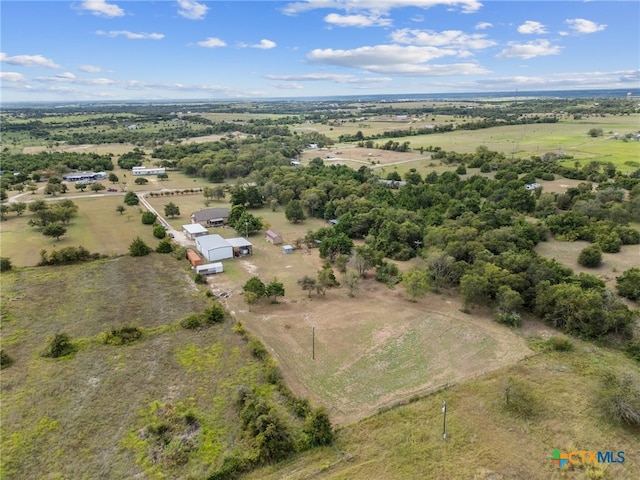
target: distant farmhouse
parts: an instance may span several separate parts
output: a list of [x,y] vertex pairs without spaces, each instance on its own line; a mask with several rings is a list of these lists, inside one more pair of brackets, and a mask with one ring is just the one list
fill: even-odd
[[182,225],[182,229],[185,234],[188,238],[193,239],[200,236],[208,235],[208,230],[202,225],[198,223],[191,223],[193,224]]
[[217,227],[226,225],[230,211],[228,208],[208,208],[192,213],[191,218],[192,223],[198,223],[204,226],[210,226]]
[[70,182],[81,183],[91,183],[108,178],[106,172],[92,172],[80,172],[63,176],[63,180]]
[[152,168],[148,168],[141,166],[132,167],[132,173],[134,176],[147,175],[153,175],[164,174],[166,170],[165,167]]

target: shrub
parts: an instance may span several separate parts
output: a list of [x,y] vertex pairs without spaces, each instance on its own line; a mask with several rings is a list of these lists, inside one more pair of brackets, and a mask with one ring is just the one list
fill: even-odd
[[206,309],[204,313],[204,317],[207,324],[219,323],[225,320],[226,312],[222,306],[218,302],[214,302],[212,306]]
[[504,324],[514,327],[520,327],[522,324],[522,320],[520,314],[516,312],[499,312],[496,317],[496,322]]
[[594,268],[600,266],[602,262],[602,251],[599,245],[594,244],[586,247],[580,252],[578,259],[578,263],[583,266],[589,268]]
[[136,237],[130,245],[129,249],[130,255],[135,257],[138,256],[144,256],[148,254],[152,251],[150,247],[139,237]]
[[150,225],[154,224],[158,216],[154,213],[149,211],[144,211],[141,218],[142,223],[146,225]]
[[0,369],[4,369],[9,367],[14,364],[14,359],[7,354],[4,350],[0,350]]
[[192,330],[201,328],[203,325],[203,320],[201,315],[193,313],[187,316],[180,321],[180,326],[185,329]]
[[259,340],[255,338],[251,338],[247,344],[250,351],[252,355],[256,358],[260,359],[264,359],[269,355],[263,344]]
[[165,229],[162,225],[156,224],[153,228],[153,234],[155,238],[161,239],[165,238],[167,235],[167,233]]
[[168,238],[163,238],[159,243],[155,251],[158,253],[168,254],[173,252],[174,247],[172,243]]
[[549,338],[543,342],[543,347],[545,350],[560,351],[569,351],[573,350],[574,346],[572,341],[569,338],[563,337],[554,336]]
[[640,391],[633,382],[632,377],[625,375],[619,378],[614,374],[610,373],[605,375],[603,382],[603,387],[601,393],[601,406],[605,415],[612,423],[617,424],[623,423],[632,426],[640,426]]
[[504,406],[506,410],[519,417],[527,419],[535,415],[536,409],[536,402],[530,385],[521,379],[510,376],[503,391],[504,397]]
[[127,326],[116,329],[113,329],[103,333],[101,337],[102,343],[109,345],[124,345],[132,343],[138,340],[142,337],[143,333],[140,328]]
[[73,353],[77,350],[74,344],[73,344],[70,336],[65,333],[58,333],[50,339],[45,349],[41,354],[42,357],[59,358]]
[[640,268],[633,267],[623,272],[623,274],[616,278],[616,286],[619,295],[635,301],[640,300]]
[[207,284],[207,280],[206,277],[201,274],[196,274],[194,277],[194,282],[197,284]]
[[0,272],[5,272],[11,270],[13,266],[10,259],[6,257],[0,257]]
[[333,438],[333,432],[331,423],[328,414],[324,408],[321,407],[315,410],[314,410],[306,417],[303,431],[308,435],[312,445],[326,445],[332,442]]
[[638,362],[640,362],[640,340],[629,340],[625,345],[624,350],[625,348],[625,353]]
[[124,203],[130,206],[138,205],[139,203],[139,199],[135,192],[126,192],[124,199]]

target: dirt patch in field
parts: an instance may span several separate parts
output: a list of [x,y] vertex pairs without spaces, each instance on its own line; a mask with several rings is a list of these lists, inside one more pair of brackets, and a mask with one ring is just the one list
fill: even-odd
[[278,278],[287,281],[287,296],[276,305],[264,302],[253,306],[251,313],[241,296],[229,299],[229,307],[248,329],[259,337],[280,365],[287,383],[297,395],[310,398],[315,405],[324,405],[332,414],[332,420],[338,424],[348,424],[416,395],[424,395],[449,385],[458,383],[515,362],[531,353],[523,337],[475,312],[470,315],[460,312],[461,305],[455,297],[431,294],[417,303],[408,302],[400,288],[393,290],[371,280],[364,281],[355,298],[350,298],[345,288],[332,289],[324,296],[313,293],[310,299],[306,293],[298,295],[286,274],[282,272]]
[[349,146],[329,149],[313,149],[305,150],[300,157],[302,162],[306,164],[310,160],[317,157],[321,158],[326,165],[337,164],[344,164],[352,166],[356,169],[363,165],[367,165],[371,168],[377,168],[390,165],[395,165],[422,161],[431,157],[428,153],[423,155],[418,152],[398,152],[373,148],[364,148]]

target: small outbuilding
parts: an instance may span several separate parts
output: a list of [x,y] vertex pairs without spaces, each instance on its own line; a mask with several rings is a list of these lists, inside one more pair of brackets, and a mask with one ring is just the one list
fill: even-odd
[[202,265],[196,267],[196,273],[202,275],[208,275],[222,273],[223,271],[223,264],[220,262],[211,263]]
[[194,250],[190,249],[188,249],[186,253],[186,256],[190,263],[191,263],[192,267],[196,267],[201,265],[202,263],[202,259]]
[[293,246],[289,245],[284,245],[282,248],[283,253],[288,254],[294,253],[293,252]]
[[193,223],[195,224],[182,225],[182,229],[188,238],[194,239],[200,236],[208,235],[208,231],[205,227],[198,223]]
[[232,246],[233,252],[233,256],[236,257],[252,255],[252,249],[253,245],[245,239],[241,237],[231,238],[225,240]]
[[266,241],[271,243],[274,245],[278,245],[283,243],[283,241],[282,236],[271,230],[266,230],[265,235],[265,239]]

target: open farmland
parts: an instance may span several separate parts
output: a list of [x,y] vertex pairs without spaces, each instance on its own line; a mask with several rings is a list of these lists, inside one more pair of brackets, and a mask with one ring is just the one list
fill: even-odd
[[[310,451],[273,466],[260,469],[247,476],[247,480],[311,479],[328,480],[411,479],[457,480],[480,479],[575,480],[594,479],[617,480],[635,480],[640,477],[640,433],[638,429],[612,425],[604,419],[600,404],[603,377],[609,373],[628,374],[640,382],[640,368],[629,359],[591,344],[575,341],[575,351],[539,353],[520,362],[398,408],[378,414],[342,429],[338,433],[334,447]],[[573,450],[625,452],[625,463],[569,466],[561,470],[550,461],[554,447],[565,453]],[[530,403],[535,414],[529,418],[522,418],[504,409],[504,392],[509,379],[515,379],[530,389]],[[443,421],[442,406],[445,400],[447,407],[447,441],[442,440]]]
[[[240,335],[232,331],[232,321],[197,330],[184,330],[177,322],[191,312],[200,312],[211,303],[195,286],[184,264],[167,255],[154,254],[143,258],[122,257],[73,266],[28,268],[2,274],[2,348],[16,363],[2,372],[1,393],[2,462],[0,476],[9,479],[58,478],[122,479],[127,478],[163,479],[205,478],[233,448],[248,449],[240,435],[234,401],[238,386],[254,386],[269,398],[274,387],[265,383],[262,363],[254,359]],[[153,443],[153,427],[180,419],[187,414],[196,419],[187,432],[192,448],[188,452],[188,463]],[[56,359],[42,358],[39,354],[53,334],[68,333],[79,348],[74,355]],[[124,326],[140,327],[143,333],[142,340],[122,346],[103,344],[101,333]]]
[[[346,287],[331,289],[324,296],[313,293],[310,298],[296,283],[304,275],[314,276],[323,263],[316,251],[301,250],[289,255],[260,238],[252,238],[255,253],[252,257],[226,262],[234,265],[231,279],[225,274],[209,278],[212,290],[231,294],[225,303],[230,311],[264,342],[281,366],[286,380],[294,392],[328,408],[335,422],[346,424],[370,415],[378,410],[414,395],[424,395],[447,384],[457,383],[516,361],[531,353],[521,337],[481,314],[466,315],[460,312],[461,305],[456,298],[445,295],[431,295],[417,303],[408,302],[401,288],[393,290],[370,280],[365,281],[354,298],[349,297]],[[284,284],[286,295],[276,306],[265,302],[253,306],[250,312],[243,299],[241,286],[254,275],[268,283],[275,278]],[[316,359],[312,359],[312,331],[315,327]]]

